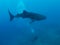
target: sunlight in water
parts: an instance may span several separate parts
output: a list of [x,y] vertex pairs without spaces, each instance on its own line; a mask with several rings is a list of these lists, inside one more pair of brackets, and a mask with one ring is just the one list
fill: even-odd
[[26,9],[25,5],[23,1],[24,0],[20,0],[18,3],[17,7],[17,11],[18,13],[22,13],[24,9],[25,10]]
[[28,27],[29,25],[31,29],[31,33],[34,34],[35,34],[35,30],[30,23],[27,23]]
[[35,31],[32,27],[31,31],[33,35],[35,32]]

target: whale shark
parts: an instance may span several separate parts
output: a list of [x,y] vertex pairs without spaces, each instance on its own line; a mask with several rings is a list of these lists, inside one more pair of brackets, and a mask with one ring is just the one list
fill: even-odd
[[35,21],[45,20],[46,18],[46,16],[36,13],[32,12],[27,12],[29,11],[23,10],[24,11],[20,14],[16,14],[16,16],[13,15],[10,11],[9,9],[8,12],[10,16],[10,21],[11,21],[15,18],[23,18],[23,19],[27,18],[31,19],[31,23]]

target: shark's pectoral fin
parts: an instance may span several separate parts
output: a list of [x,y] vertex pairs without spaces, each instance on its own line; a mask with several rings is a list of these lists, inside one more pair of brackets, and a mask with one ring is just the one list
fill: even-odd
[[35,20],[33,18],[30,23],[33,23]]

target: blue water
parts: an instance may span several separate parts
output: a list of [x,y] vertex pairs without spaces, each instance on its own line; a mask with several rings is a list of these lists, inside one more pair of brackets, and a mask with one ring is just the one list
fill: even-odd
[[[60,1],[58,0],[0,0],[0,45],[60,45]],[[14,16],[15,15],[18,13],[22,13],[23,10],[26,10],[32,12],[38,13],[46,16],[48,18],[46,20],[33,22],[34,23],[30,24],[28,23],[32,20],[29,19],[15,18],[14,19],[11,23],[10,20],[10,16],[9,18],[8,8]],[[35,40],[34,39],[36,35],[37,39]],[[33,39],[34,41],[32,41]]]

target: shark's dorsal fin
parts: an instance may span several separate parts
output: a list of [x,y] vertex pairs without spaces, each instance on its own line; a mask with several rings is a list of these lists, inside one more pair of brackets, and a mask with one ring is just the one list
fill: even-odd
[[25,10],[24,9],[23,14],[26,14],[28,12]]

